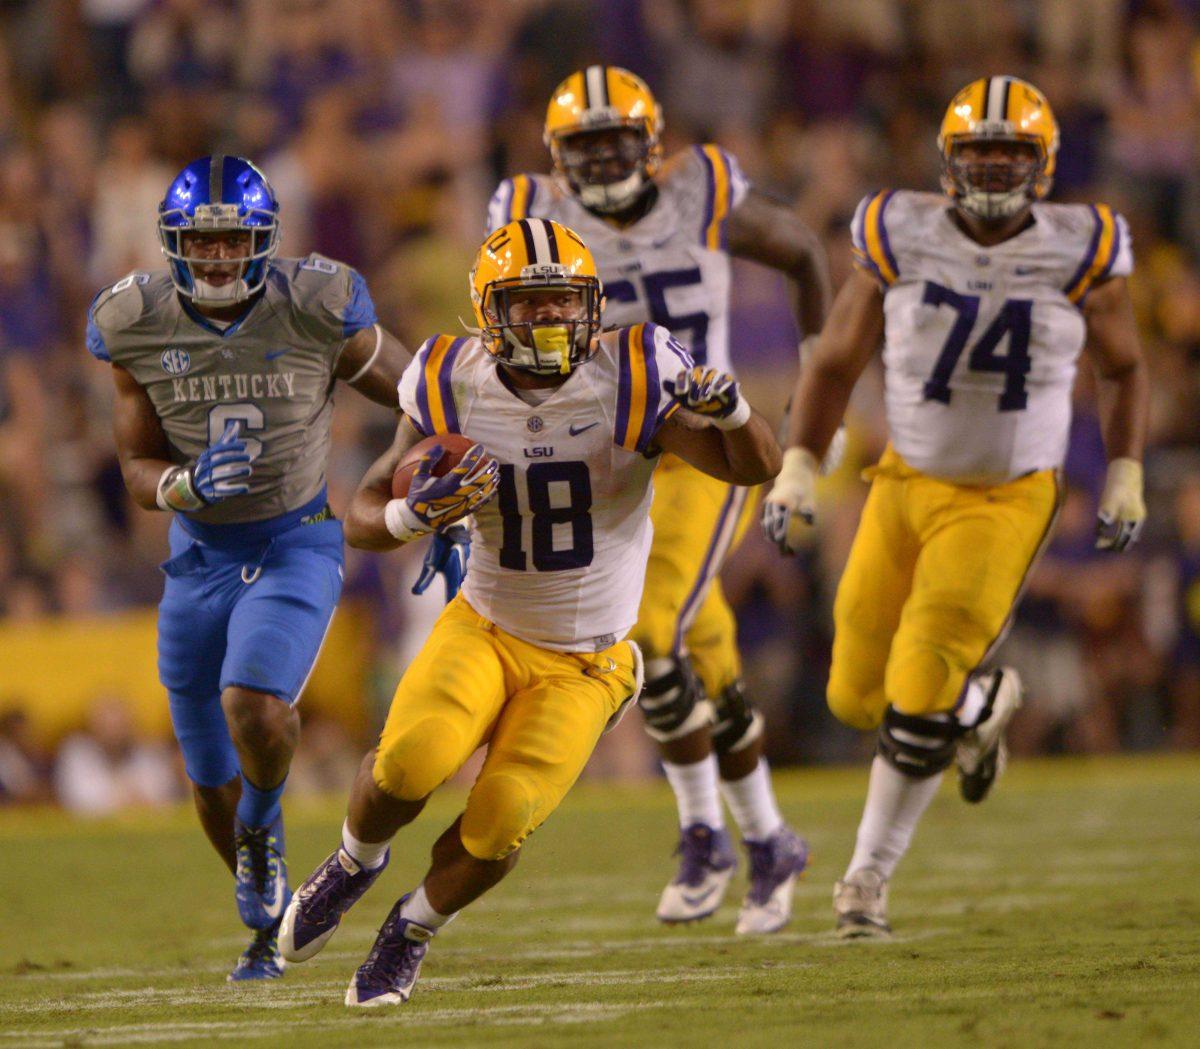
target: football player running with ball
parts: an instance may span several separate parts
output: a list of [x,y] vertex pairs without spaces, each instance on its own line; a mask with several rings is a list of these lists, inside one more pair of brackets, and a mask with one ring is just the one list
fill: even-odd
[[810,363],[798,382],[784,470],[764,505],[764,527],[784,549],[793,549],[814,519],[816,467],[840,420],[856,380],[882,340],[887,418],[891,442],[871,474],[871,489],[836,598],[834,644],[827,700],[833,713],[849,726],[880,733],[855,851],[833,897],[840,936],[887,935],[887,885],[946,769],[957,761],[961,793],[968,802],[981,802],[1005,765],[1004,731],[1021,702],[1022,688],[1014,670],[987,665],[1056,518],[1078,356],[1086,345],[1095,370],[1109,469],[1099,509],[1097,546],[1120,551],[1135,539],[1145,517],[1141,462],[1149,392],[1126,282],[1133,263],[1125,221],[1106,206],[1041,204],[1051,185],[1059,132],[1045,97],[1024,80],[1001,76],[976,80],[952,99],[940,129],[944,195],[884,191],[861,202],[852,225],[856,270],[840,291]]
[[[299,961],[314,955],[330,939],[342,916],[384,870],[392,837],[420,813],[428,797],[486,743],[488,753],[462,813],[437,840],[424,881],[395,904],[346,994],[348,1006],[396,1005],[409,999],[430,940],[455,914],[501,880],[514,867],[522,842],[554,811],[583,768],[596,743],[642,687],[641,655],[626,637],[635,622],[650,545],[651,478],[659,452],[671,452],[726,484],[755,485],[774,476],[781,455],[769,427],[741,396],[736,381],[697,367],[666,329],[645,323],[601,333],[602,288],[591,254],[575,233],[555,222],[527,218],[504,225],[482,244],[470,277],[478,331],[474,337],[437,336],[426,341],[399,384],[403,418],[392,448],[372,466],[356,494],[346,524],[351,545],[385,551],[473,513],[471,571],[398,686],[377,749],[368,755],[353,786],[340,846],[300,887],[285,916],[280,943],[286,958]],[[441,447],[429,447],[403,498],[393,498],[393,476],[406,451],[422,438],[463,433],[477,442],[445,476],[433,475]]]
[[275,935],[289,896],[280,798],[299,734],[298,701],[338,601],[342,583],[342,528],[327,506],[325,484],[334,380],[341,379],[378,404],[395,407],[395,383],[411,355],[379,325],[364,279],[350,267],[318,256],[277,260],[279,205],[267,180],[249,161],[233,156],[214,155],[189,163],[171,184],[159,209],[159,232],[168,270],[132,273],[97,295],[88,312],[86,343],[93,355],[113,366],[115,438],[125,484],[139,506],[173,512],[164,594],[158,616],[158,666],[202,826],[220,856],[234,873],[237,910],[254,937],[228,978],[238,980],[279,977],[282,971]]
[[[731,374],[729,349],[731,257],[749,258],[786,274],[795,284],[799,319],[809,333],[823,325],[830,295],[826,261],[818,239],[793,212],[750,188],[734,157],[714,144],[694,146],[662,162],[662,111],[644,81],[623,68],[595,65],[574,73],[556,88],[549,104],[544,135],[556,167],[554,175],[519,175],[500,183],[489,208],[489,229],[528,215],[552,219],[579,231],[594,252],[608,299],[608,323],[654,322],[677,335],[698,365]],[[737,863],[719,800],[724,794],[749,852],[750,882],[737,922],[738,933],[770,933],[783,927],[790,918],[794,880],[807,863],[807,845],[783,822],[763,756],[762,719],[744,694],[734,618],[721,590],[718,574],[755,514],[754,493],[706,476],[678,456],[664,455],[657,471],[652,512],[654,536],[637,624],[632,635],[646,657],[646,684],[640,702],[648,732],[659,745],[665,772],[676,795],[680,825],[679,868],[661,895],[656,914],[664,923],[704,919],[719,908]]]

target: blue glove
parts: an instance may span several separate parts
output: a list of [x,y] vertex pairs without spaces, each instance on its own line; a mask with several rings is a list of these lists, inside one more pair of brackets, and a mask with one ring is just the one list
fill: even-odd
[[420,575],[412,587],[412,594],[422,595],[439,573],[443,575],[447,604],[457,593],[465,577],[470,553],[470,540],[468,528],[460,524],[454,524],[435,532],[425,555]]
[[252,471],[249,454],[245,442],[240,439],[241,422],[235,420],[228,423],[220,440],[203,451],[190,469],[192,489],[208,505],[233,496],[247,493],[250,487],[246,482]]

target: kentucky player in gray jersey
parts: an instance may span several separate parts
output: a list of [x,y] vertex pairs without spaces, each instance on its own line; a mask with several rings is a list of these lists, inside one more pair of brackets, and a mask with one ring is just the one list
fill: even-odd
[[280,798],[300,730],[295,704],[312,668],[341,591],[343,530],[326,503],[325,480],[334,382],[341,379],[378,404],[397,408],[397,383],[411,355],[379,325],[366,283],[354,269],[319,256],[276,260],[279,205],[266,178],[244,158],[216,155],[192,162],[173,181],[159,210],[159,230],[168,271],[131,273],[97,295],[88,312],[87,345],[93,356],[110,363],[116,390],[115,435],[125,483],[138,505],[174,512],[164,595],[159,611],[159,667],[203,829],[235,876],[238,913],[255,935],[230,975],[231,980],[275,978],[283,972],[275,934],[289,895]]

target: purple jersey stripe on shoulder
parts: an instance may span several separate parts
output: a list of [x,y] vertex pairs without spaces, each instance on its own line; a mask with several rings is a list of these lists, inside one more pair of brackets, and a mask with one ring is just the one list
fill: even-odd
[[895,191],[890,189],[884,197],[879,210],[878,219],[878,224],[881,242],[885,257],[893,273],[898,279],[900,271],[895,258],[891,250],[885,219],[886,211]]
[[711,161],[702,146],[693,146],[694,150],[703,163],[706,176],[705,210],[703,219],[700,229],[700,241],[702,245],[707,246],[707,232],[713,218],[716,193],[715,173]]
[[1094,205],[1089,205],[1095,224],[1093,234],[1083,261],[1071,279],[1065,287],[1064,292],[1070,297],[1089,271],[1097,253],[1103,226],[1102,220],[1098,210]]
[[432,435],[435,431],[429,403],[429,393],[427,383],[426,364],[437,343],[437,339],[431,339],[422,350],[418,352],[420,364],[416,388],[416,399],[422,431],[428,435]]
[[619,336],[618,363],[618,391],[615,427],[615,444],[624,445],[626,432],[629,421],[631,397],[631,369],[629,345],[630,328],[623,328]]
[[646,375],[646,405],[641,427],[637,440],[637,449],[643,452],[647,449],[657,429],[659,421],[658,414],[662,391],[656,357],[655,325],[648,323],[642,326],[641,336]]
[[1116,261],[1121,248],[1121,229],[1117,214],[1112,212],[1113,232],[1112,242],[1108,259],[1104,266],[1093,282],[1094,285],[1108,277]]
[[438,377],[438,384],[448,432],[457,433],[461,432],[452,389],[451,378],[456,357],[467,340],[465,336],[454,340],[448,349],[439,368]]

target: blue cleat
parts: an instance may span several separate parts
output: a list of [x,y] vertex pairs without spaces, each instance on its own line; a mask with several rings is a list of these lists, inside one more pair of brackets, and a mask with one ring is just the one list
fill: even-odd
[[745,841],[750,861],[750,885],[740,911],[736,927],[737,934],[767,934],[781,930],[790,921],[795,881],[808,865],[809,856],[807,842],[784,824],[764,841]]
[[283,916],[279,937],[282,954],[290,962],[300,962],[309,959],[320,951],[336,931],[342,917],[376,880],[388,863],[390,850],[384,854],[383,862],[375,869],[364,869],[344,848],[340,848],[320,865],[297,890]]
[[402,1004],[408,1001],[418,977],[421,964],[435,930],[400,917],[400,911],[407,898],[407,894],[395,904],[382,927],[371,951],[352,979],[345,1000],[347,1006],[369,1007]]
[[713,828],[703,823],[694,823],[682,830],[676,854],[680,856],[679,868],[674,878],[664,889],[655,914],[661,922],[671,924],[700,920],[713,914],[720,906],[737,864],[731,841],[726,830]]
[[249,945],[239,958],[234,968],[226,978],[230,982],[281,978],[286,964],[280,954],[277,942],[278,922],[271,927],[256,931]]
[[237,863],[235,878],[235,892],[239,914],[243,923],[249,928],[257,930],[275,930],[291,897],[287,882],[287,869],[284,854],[285,845],[282,815],[268,827],[250,828],[238,821],[234,824]]

